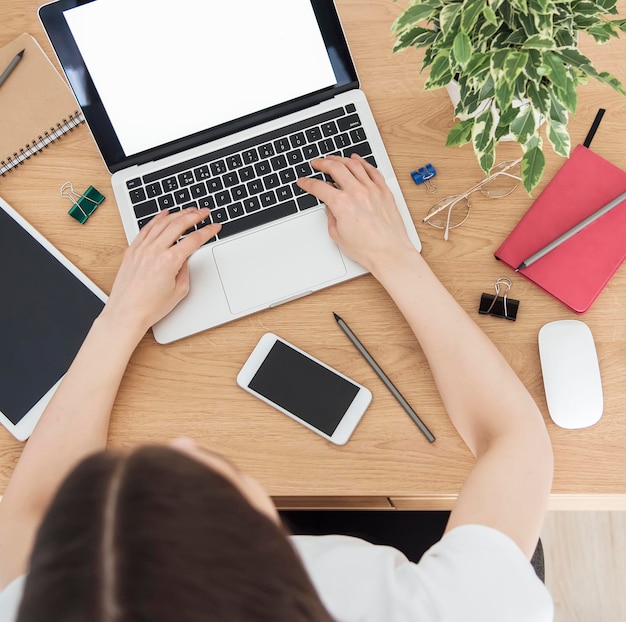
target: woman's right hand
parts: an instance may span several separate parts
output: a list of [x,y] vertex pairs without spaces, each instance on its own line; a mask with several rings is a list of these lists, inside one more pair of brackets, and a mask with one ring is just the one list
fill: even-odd
[[313,160],[311,164],[316,169],[332,177],[334,184],[311,178],[300,178],[297,183],[304,190],[314,195],[326,204],[331,238],[353,259],[375,274],[389,263],[409,252],[415,252],[391,192],[379,171],[359,156],[354,155],[350,158],[334,156]]

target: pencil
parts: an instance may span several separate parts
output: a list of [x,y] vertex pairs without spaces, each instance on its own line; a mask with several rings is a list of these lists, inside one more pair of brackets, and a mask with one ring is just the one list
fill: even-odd
[[340,327],[362,356],[369,364],[405,411],[414,422],[429,442],[431,443],[435,441],[435,437],[387,376],[342,318],[333,312],[335,319]]

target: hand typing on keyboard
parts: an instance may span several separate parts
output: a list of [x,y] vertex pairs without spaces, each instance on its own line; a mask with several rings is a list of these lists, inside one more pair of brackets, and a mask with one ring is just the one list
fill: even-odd
[[208,219],[209,209],[199,209],[192,208],[171,214],[165,211],[156,216],[139,233],[125,253],[108,301],[103,312],[114,319],[119,325],[143,335],[150,327],[173,309],[187,295],[189,288],[189,278],[187,262],[189,256],[219,232],[221,225],[211,224],[200,228],[176,243],[184,232]]
[[415,250],[407,235],[405,226],[398,211],[392,194],[379,171],[364,159],[354,154],[349,158],[330,155],[322,159],[316,159],[311,162],[313,168],[333,178],[334,184],[313,178],[300,178],[297,183],[302,189],[316,197],[326,204],[328,215],[328,227],[330,236],[349,256],[372,272],[382,262],[407,250],[411,253]]

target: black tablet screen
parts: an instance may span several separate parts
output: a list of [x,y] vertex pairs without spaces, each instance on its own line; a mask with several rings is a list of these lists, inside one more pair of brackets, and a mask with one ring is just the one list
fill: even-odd
[[0,411],[15,424],[42,398],[67,370],[80,347],[94,320],[103,308],[104,302],[89,289],[10,216],[0,207]]

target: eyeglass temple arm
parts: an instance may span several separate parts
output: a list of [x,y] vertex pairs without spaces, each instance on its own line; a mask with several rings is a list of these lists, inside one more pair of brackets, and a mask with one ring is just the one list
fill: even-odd
[[488,176],[475,185],[464,193],[456,196],[448,202],[446,202],[434,211],[428,214],[422,221],[422,223],[428,222],[433,217],[445,209],[448,209],[461,200],[466,199],[469,195],[478,190],[484,185],[515,166],[521,162],[522,158],[519,158],[508,165],[501,170],[492,175]]

